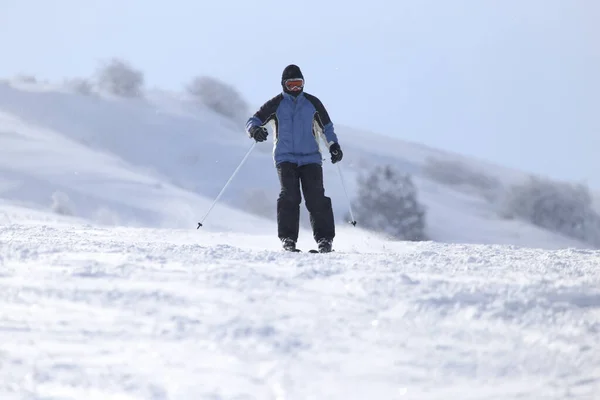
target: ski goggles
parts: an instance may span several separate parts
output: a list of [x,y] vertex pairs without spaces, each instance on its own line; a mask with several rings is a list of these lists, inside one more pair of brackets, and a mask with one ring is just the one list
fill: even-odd
[[284,81],[284,85],[287,90],[289,91],[296,92],[302,90],[302,89],[304,85],[304,80],[300,78],[295,78],[291,79],[288,79]]

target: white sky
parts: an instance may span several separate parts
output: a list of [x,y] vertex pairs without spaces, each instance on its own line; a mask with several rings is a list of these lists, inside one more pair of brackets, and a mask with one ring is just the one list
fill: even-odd
[[280,71],[289,63],[296,63],[303,69],[307,82],[306,90],[320,97],[336,122],[487,159],[509,166],[566,179],[584,181],[600,189],[600,2],[596,0],[370,0],[366,2],[311,0],[287,2],[276,0],[234,1],[166,0],[0,0],[0,77],[26,73],[52,80],[76,76],[90,76],[102,60],[120,56],[145,72],[148,85],[179,90],[193,75],[209,74],[234,84],[250,102],[257,106],[279,92]]

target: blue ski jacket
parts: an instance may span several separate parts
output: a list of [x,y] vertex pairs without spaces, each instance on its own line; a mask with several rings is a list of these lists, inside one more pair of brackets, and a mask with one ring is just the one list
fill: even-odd
[[292,162],[301,165],[313,163],[322,164],[323,158],[319,142],[319,136],[323,139],[327,147],[338,141],[333,125],[325,108],[318,98],[305,92],[301,93],[295,97],[287,93],[282,92],[265,103],[246,123],[246,131],[248,135],[252,126],[263,126],[270,122],[274,123],[274,142],[273,157],[276,165],[282,162]]

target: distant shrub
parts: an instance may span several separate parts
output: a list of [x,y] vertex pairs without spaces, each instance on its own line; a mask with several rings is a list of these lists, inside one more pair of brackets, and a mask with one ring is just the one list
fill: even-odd
[[93,85],[91,81],[87,79],[83,78],[74,78],[65,80],[64,85],[70,90],[76,93],[88,96],[93,94]]
[[274,198],[269,196],[263,189],[248,189],[244,194],[244,204],[243,209],[246,211],[262,217],[265,217],[272,220],[276,220],[276,206],[274,203]]
[[51,208],[53,212],[60,215],[73,216],[74,214],[74,207],[68,195],[63,192],[57,191],[52,194],[52,203]]
[[248,105],[239,92],[234,87],[215,78],[205,76],[201,76],[193,79],[186,87],[188,93],[197,100],[214,111],[228,118],[237,122],[246,120],[248,112]]
[[119,215],[115,212],[105,207],[101,207],[95,211],[92,218],[97,224],[112,226],[116,226],[120,224],[120,220]]
[[144,80],[144,76],[142,72],[135,69],[123,60],[117,59],[113,59],[100,67],[97,73],[97,81],[99,89],[117,96],[131,98],[142,97],[143,93]]
[[388,166],[377,166],[364,175],[358,178],[358,197],[353,203],[356,218],[362,227],[384,234],[393,239],[416,241],[426,240],[425,225],[425,209],[418,201],[416,188],[412,181],[410,175],[402,174]]
[[457,160],[447,160],[430,158],[425,163],[422,170],[424,176],[439,183],[449,186],[459,186],[467,189],[471,188],[476,190],[477,193],[489,200],[495,198],[501,188],[501,184],[499,180],[480,171],[476,171],[472,166]]
[[16,76],[12,79],[16,82],[25,83],[37,83],[38,81],[36,77],[32,75],[26,74],[20,74]]
[[586,186],[554,181],[533,177],[527,181],[510,187],[506,194],[501,211],[504,216],[510,218],[520,218],[542,228],[588,243],[597,247],[600,246],[600,217],[594,210],[592,204],[592,197]]

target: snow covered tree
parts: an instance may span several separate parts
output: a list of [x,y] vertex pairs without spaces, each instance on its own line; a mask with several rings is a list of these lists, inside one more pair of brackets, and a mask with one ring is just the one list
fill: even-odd
[[93,85],[88,79],[82,78],[73,78],[64,80],[64,85],[73,92],[79,94],[88,96],[93,94],[94,90]]
[[193,79],[186,88],[189,94],[214,111],[224,116],[237,122],[244,121],[248,116],[248,105],[239,92],[232,86],[215,78],[205,76],[201,76]]
[[74,215],[74,206],[68,195],[65,192],[57,191],[52,194],[52,202],[51,209],[56,213],[62,215],[70,216]]
[[411,177],[400,173],[389,166],[380,166],[373,168],[368,174],[358,177],[358,197],[353,203],[356,218],[364,228],[386,234],[391,238],[397,240],[406,240],[415,241],[426,240],[425,227],[425,209],[418,201],[416,188],[412,181]]
[[424,176],[444,185],[461,189],[481,196],[490,201],[494,201],[502,189],[501,182],[496,178],[481,171],[476,169],[476,167],[458,159],[428,158],[424,164],[422,170]]
[[511,187],[504,200],[502,212],[506,217],[519,218],[530,222],[539,227],[600,247],[600,217],[592,207],[592,197],[586,186],[552,181],[535,177],[531,177],[528,181]]
[[144,76],[142,72],[133,68],[129,64],[122,60],[118,59],[113,59],[98,70],[97,75],[98,87],[102,90],[117,96],[133,98],[143,96]]
[[247,189],[243,194],[244,204],[243,210],[272,220],[276,220],[276,204],[274,196],[269,196],[265,190],[257,188]]

